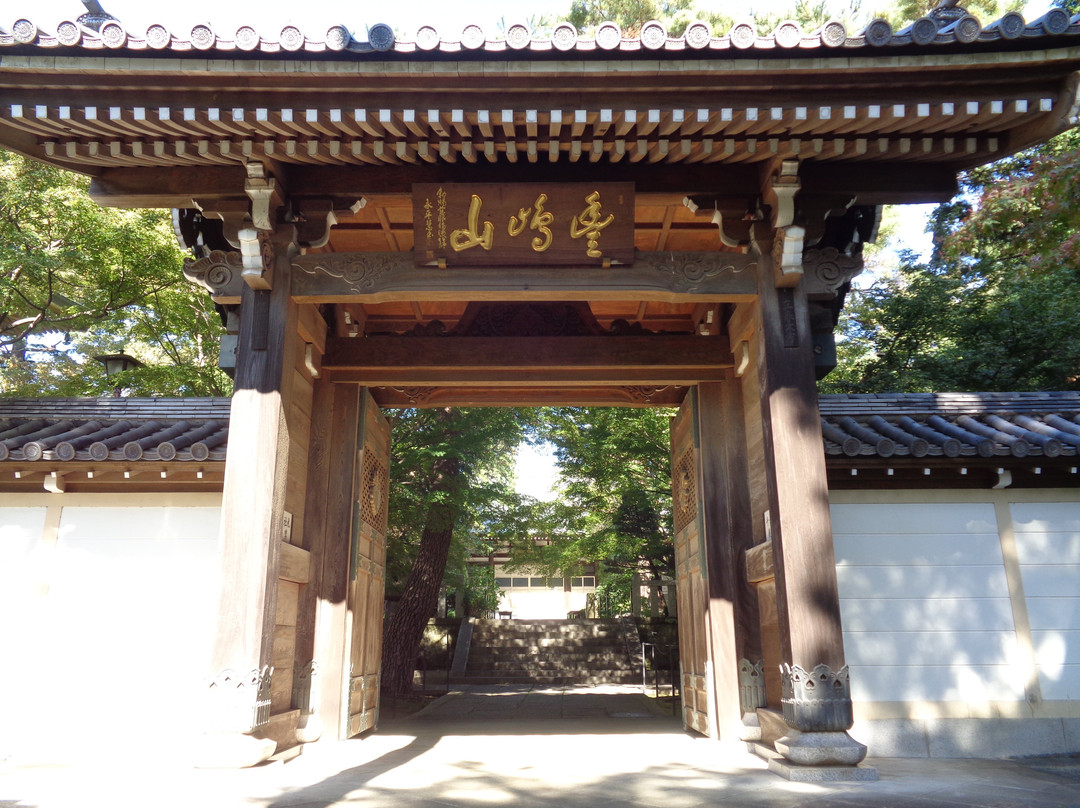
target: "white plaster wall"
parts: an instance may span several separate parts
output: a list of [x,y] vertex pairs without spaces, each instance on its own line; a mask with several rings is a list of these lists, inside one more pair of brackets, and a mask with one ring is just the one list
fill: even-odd
[[512,588],[503,590],[500,600],[500,610],[511,611],[514,619],[565,619],[568,612],[586,609],[587,594],[584,590],[566,592],[562,589],[550,588]]
[[851,669],[853,699],[857,702],[958,702],[1023,701],[1026,696],[1007,579],[993,504],[988,502],[914,503],[843,503],[831,506],[846,655]]
[[1010,508],[1016,541],[1017,552],[1027,605],[1042,697],[1047,700],[1080,700],[1080,503],[1057,502],[1053,503],[1013,503]]
[[0,576],[6,577],[12,556],[34,591],[24,585],[19,609],[0,612],[0,638],[18,637],[19,666],[6,668],[3,693],[19,695],[7,720],[0,723],[0,752],[31,757],[44,751],[52,758],[74,752],[82,754],[143,738],[148,751],[173,742],[182,747],[195,726],[197,698],[206,665],[216,606],[217,541],[220,497],[114,496],[56,496],[51,508],[0,507]]

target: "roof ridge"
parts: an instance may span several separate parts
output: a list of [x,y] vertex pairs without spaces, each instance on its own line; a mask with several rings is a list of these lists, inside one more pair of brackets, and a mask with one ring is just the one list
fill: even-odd
[[896,32],[886,20],[877,17],[855,34],[835,19],[808,33],[793,19],[782,20],[770,34],[759,37],[752,21],[738,21],[722,36],[714,36],[711,25],[701,19],[690,23],[680,37],[671,36],[660,21],[645,22],[637,36],[627,37],[615,22],[601,23],[590,35],[582,35],[570,22],[559,22],[547,37],[538,37],[523,23],[510,24],[502,37],[492,37],[476,23],[468,23],[447,39],[432,25],[420,25],[411,39],[397,35],[391,26],[381,22],[367,27],[367,39],[359,39],[343,24],[332,25],[320,36],[311,36],[292,23],[283,26],[275,39],[263,36],[250,24],[241,25],[234,31],[219,33],[210,25],[197,22],[179,36],[160,23],[149,24],[141,36],[126,29],[120,20],[104,20],[98,30],[76,21],[59,22],[53,34],[41,29],[28,18],[17,19],[9,31],[0,30],[0,46],[22,46],[201,53],[207,51],[357,55],[478,53],[482,54],[561,53],[598,53],[606,58],[617,53],[737,53],[741,51],[756,54],[772,52],[784,56],[801,51],[820,50],[842,53],[867,47],[875,49],[910,46],[983,45],[1022,39],[1041,41],[1046,38],[1080,34],[1080,15],[1071,17],[1061,8],[1052,8],[1029,24],[1020,12],[1009,12],[985,26],[962,9],[936,10]]

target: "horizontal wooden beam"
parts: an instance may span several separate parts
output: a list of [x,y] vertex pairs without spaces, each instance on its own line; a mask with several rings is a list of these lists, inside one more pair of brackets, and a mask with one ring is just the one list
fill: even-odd
[[380,302],[411,300],[501,301],[510,300],[652,300],[673,302],[706,299],[735,302],[750,300],[756,296],[756,261],[750,256],[727,252],[638,252],[633,264],[601,268],[536,267],[501,267],[440,269],[432,266],[416,266],[413,253],[332,253],[301,256],[293,260],[292,292],[294,299],[308,304],[351,301]]
[[379,337],[328,339],[322,369],[334,382],[353,381],[373,387],[431,386],[536,387],[582,386],[682,386],[725,378],[733,360],[725,337],[656,336],[548,337]]
[[557,406],[612,406],[637,408],[652,407],[678,407],[689,388],[675,385],[663,386],[632,385],[634,386],[549,387],[539,388],[530,386],[510,387],[380,387],[370,388],[373,398],[382,408],[424,408],[449,406],[488,407]]
[[100,205],[124,208],[146,208],[150,207],[181,208],[195,208],[194,200],[210,201],[244,196],[246,174],[243,165],[232,166],[154,167],[128,167],[103,169],[90,183],[89,194]]
[[922,164],[906,162],[880,163],[863,162],[851,165],[835,163],[808,161],[800,167],[799,177],[803,193],[853,195],[857,204],[863,205],[936,203],[950,200],[958,190],[955,163],[936,163]]

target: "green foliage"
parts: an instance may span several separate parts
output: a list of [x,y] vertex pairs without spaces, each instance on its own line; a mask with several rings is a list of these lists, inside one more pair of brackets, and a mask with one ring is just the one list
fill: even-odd
[[601,23],[610,21],[618,24],[626,36],[636,36],[646,22],[657,20],[663,23],[671,36],[681,36],[690,23],[699,20],[709,23],[716,35],[724,33],[733,25],[733,19],[723,12],[709,10],[695,0],[574,0],[565,19],[582,31],[594,31]]
[[[939,0],[891,0],[888,5],[880,8],[872,16],[881,17],[888,20],[896,30],[905,27],[915,20],[928,15],[939,4]],[[976,17],[984,24],[997,19],[1008,11],[1018,11],[1025,5],[1024,0],[964,0],[960,4],[968,13]]]
[[[387,591],[393,594],[401,591],[411,569],[432,504],[447,504],[454,515],[454,533],[443,583],[482,602],[490,588],[467,563],[471,554],[488,555],[500,541],[506,513],[515,512],[521,502],[513,488],[514,450],[521,440],[528,412],[509,409],[439,409],[399,410],[390,415],[392,430],[390,513],[387,541]],[[442,477],[445,458],[457,458],[461,484],[447,485]]]
[[[230,381],[217,367],[217,335],[222,329],[209,297],[183,279],[183,254],[172,231],[168,212],[155,210],[127,211],[101,208],[87,195],[88,179],[0,151],[0,395],[96,395],[121,385],[135,394],[176,395],[228,395]],[[127,352],[147,365],[108,381],[100,365],[89,358],[95,354]]]
[[496,581],[494,567],[485,565],[471,565],[465,564],[461,578],[457,583],[456,589],[461,599],[462,607],[461,616],[486,617],[498,609],[501,591]]
[[600,589],[610,601],[628,604],[630,574],[644,565],[654,576],[673,569],[669,431],[670,409],[556,408],[545,410],[534,433],[536,439],[553,443],[560,475],[560,495],[555,502],[533,504],[529,508],[528,528],[515,535],[512,558],[516,567],[535,569],[554,578],[581,575],[583,562],[597,562]]
[[824,392],[1080,389],[1080,335],[1075,326],[1080,298],[1080,136],[1073,130],[1041,147],[972,171],[963,178],[962,194],[950,203],[937,208],[931,220],[937,248],[926,264],[906,255],[896,270],[875,282],[869,289],[852,294],[841,322],[843,339],[837,347],[841,366],[821,383]]

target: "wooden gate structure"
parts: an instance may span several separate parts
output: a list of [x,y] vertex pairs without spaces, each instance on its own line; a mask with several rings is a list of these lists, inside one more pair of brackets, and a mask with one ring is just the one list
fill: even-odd
[[986,27],[954,5],[894,31],[882,19],[852,33],[834,21],[811,33],[787,21],[762,38],[746,23],[716,34],[697,22],[676,38],[652,22],[630,39],[609,23],[585,37],[563,23],[541,38],[518,24],[491,40],[475,25],[444,39],[430,26],[407,38],[374,24],[363,41],[341,26],[312,37],[291,26],[266,39],[255,28],[128,31],[120,21],[93,13],[45,32],[25,18],[0,33],[0,146],[92,176],[91,192],[102,205],[175,208],[178,233],[197,252],[184,271],[224,308],[235,348],[235,383],[223,501],[220,616],[210,664],[209,726],[220,762],[255,763],[277,746],[352,735],[376,722],[388,444],[378,407],[557,404],[683,407],[672,431],[687,726],[727,739],[745,734],[757,707],[780,709],[792,733],[776,746],[791,761],[855,764],[866,751],[845,735],[851,720],[814,377],[830,366],[833,327],[865,242],[874,239],[881,204],[947,200],[956,190],[956,173],[1042,141],[1075,123],[1080,24],[1056,8],[1034,23],[1010,13]]

